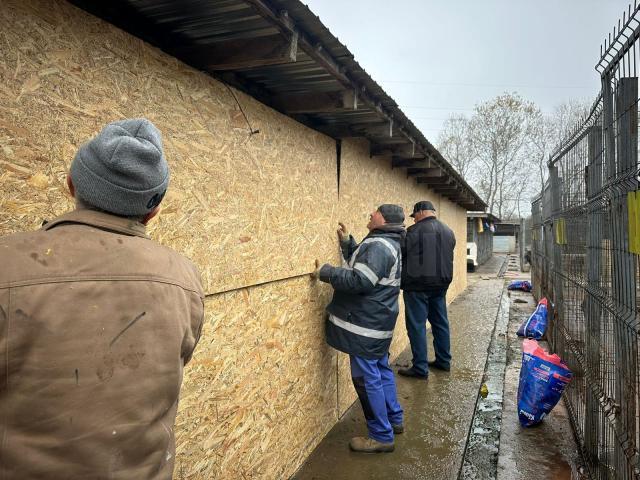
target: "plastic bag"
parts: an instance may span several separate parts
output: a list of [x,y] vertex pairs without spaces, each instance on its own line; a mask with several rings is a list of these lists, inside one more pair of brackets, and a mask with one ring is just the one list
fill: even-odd
[[528,281],[513,281],[507,286],[508,290],[521,290],[526,292],[530,292],[532,290],[532,286],[530,282]]
[[523,351],[522,366],[520,374],[518,393],[518,415],[520,423],[523,427],[533,426],[541,422],[546,415],[553,409],[560,399],[565,388],[572,378],[572,374],[567,365],[563,363],[559,356],[555,354],[551,355],[538,345],[538,341],[526,339],[523,343]]
[[547,298],[542,298],[539,302],[534,312],[520,327],[517,332],[518,336],[536,339],[537,340],[541,339],[545,334],[547,326]]

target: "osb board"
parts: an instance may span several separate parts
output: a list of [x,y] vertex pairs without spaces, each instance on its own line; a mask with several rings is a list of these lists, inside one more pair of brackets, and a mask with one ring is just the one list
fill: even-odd
[[176,478],[195,479],[223,478],[228,479],[256,478],[267,479],[286,479],[294,472],[337,420],[336,399],[336,352],[324,342],[324,308],[330,299],[331,288],[324,284],[302,277],[209,297],[206,302],[206,323],[192,361],[186,368],[176,426],[177,448]]
[[[64,195],[64,177],[77,147],[109,121],[134,116],[147,116],[163,131],[167,158],[172,170],[172,184],[163,205],[164,211],[151,228],[152,237],[190,256],[200,266],[209,293],[309,272],[314,258],[336,263],[335,224],[339,214],[360,238],[365,232],[367,214],[381,202],[398,201],[408,208],[419,199],[438,199],[422,188],[416,195],[401,170],[391,171],[388,159],[369,159],[365,144],[343,143],[341,200],[336,207],[335,145],[331,140],[296,123],[236,91],[236,95],[259,134],[248,137],[246,124],[230,91],[225,86],[185,66],[140,41],[60,1],[4,0],[0,9],[0,235],[38,227],[43,218],[50,218],[71,208],[73,202]],[[288,478],[336,421],[338,408],[337,355],[324,342],[322,313],[331,291],[302,277],[212,296],[207,302],[207,321],[198,350],[186,372],[177,427],[177,474],[187,478]],[[407,338],[397,329],[393,351],[400,350]],[[349,389],[344,388],[344,399],[354,398],[348,374]]]
[[151,236],[190,257],[201,268],[206,291],[211,293],[311,272],[314,258],[338,259],[333,244],[337,192],[335,142],[276,112],[240,92],[234,92],[258,134],[249,136],[247,125],[229,88],[116,28],[60,0],[3,0],[0,4],[0,220],[0,235],[39,227],[41,221],[69,210],[73,204],[65,194],[64,177],[78,146],[99,131],[105,123],[123,118],[144,116],[152,120],[163,132],[165,151],[173,175],[160,218],[151,224]]
[[466,214],[466,209],[459,206],[448,201],[441,201],[441,216],[447,224],[454,232],[456,239],[456,246],[454,252],[454,279],[448,291],[447,300],[451,300],[461,293],[467,287],[466,242],[466,229],[467,225]]
[[420,200],[432,200],[438,209],[438,196],[432,192],[407,178],[405,169],[391,169],[391,157],[377,156],[370,159],[368,142],[364,139],[349,138],[342,141],[340,169],[340,181],[338,217],[347,224],[358,241],[367,234],[366,226],[371,212],[384,203],[395,203],[400,205],[405,209],[406,224],[410,226],[411,220],[408,216],[414,203]]

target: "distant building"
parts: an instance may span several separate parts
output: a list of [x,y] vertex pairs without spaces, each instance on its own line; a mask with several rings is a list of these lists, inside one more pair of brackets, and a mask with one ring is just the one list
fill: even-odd
[[491,213],[481,212],[467,212],[467,267],[469,271],[474,271],[476,267],[483,264],[492,256],[493,250],[493,238],[496,227],[500,220]]
[[493,253],[517,253],[517,244],[520,233],[521,223],[521,219],[517,218],[518,219],[509,219],[501,221],[500,224],[496,225],[496,230],[494,234],[493,245]]

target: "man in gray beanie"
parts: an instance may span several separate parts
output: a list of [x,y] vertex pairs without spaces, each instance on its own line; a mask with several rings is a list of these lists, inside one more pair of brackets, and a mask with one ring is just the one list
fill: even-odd
[[169,183],[169,169],[163,152],[160,131],[147,119],[130,119],[108,124],[97,136],[80,147],[73,161],[67,181],[71,194],[76,198],[76,209],[46,224],[40,230],[0,238],[0,380],[0,439],[0,478],[69,478],[172,479],[175,450],[173,431],[184,365],[189,361],[200,335],[203,319],[203,292],[198,271],[190,261],[170,249],[156,244],[145,234],[145,225],[157,212]]
[[393,372],[389,365],[389,350],[399,309],[398,302],[401,277],[401,244],[404,234],[404,212],[399,205],[383,204],[370,214],[370,220],[367,226],[370,234],[358,245],[341,222],[337,232],[346,266],[336,267],[326,264],[320,268],[318,260],[313,277],[331,284],[334,289],[333,299],[327,307],[326,340],[334,348],[350,355],[352,381],[361,403],[368,427],[368,437],[353,437],[349,443],[352,450],[360,452],[389,452],[394,450],[394,434],[403,433],[403,410],[398,402]]

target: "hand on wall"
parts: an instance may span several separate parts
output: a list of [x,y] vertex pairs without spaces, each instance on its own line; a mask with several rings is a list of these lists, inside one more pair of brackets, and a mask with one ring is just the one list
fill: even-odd
[[339,229],[337,229],[337,234],[340,242],[342,242],[349,239],[349,233],[346,226],[341,222],[338,222],[339,226]]
[[321,267],[320,262],[317,258],[315,261],[315,269],[310,275],[312,280],[316,280],[319,279],[320,269]]

